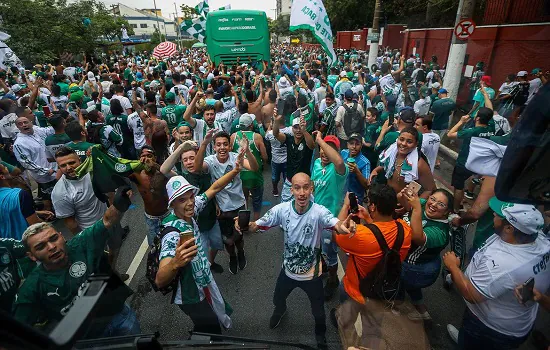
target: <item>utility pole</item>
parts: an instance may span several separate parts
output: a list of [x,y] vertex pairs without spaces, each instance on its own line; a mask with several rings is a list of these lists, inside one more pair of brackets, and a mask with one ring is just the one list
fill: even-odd
[[159,34],[159,38],[162,43],[161,37],[160,26],[160,24],[159,19],[157,6],[156,4],[156,0],[153,0],[157,24],[157,29]]
[[[457,38],[453,30],[453,36],[446,67],[443,85],[444,88],[448,90],[450,98],[456,101],[458,93],[467,47],[467,40],[461,40]],[[465,19],[472,18],[475,7],[476,0],[460,0],[455,23],[455,28],[461,20]]]
[[181,50],[181,40],[180,29],[178,21],[178,12],[176,4],[176,2],[174,2],[174,8],[175,10],[174,19],[176,30],[178,45],[177,45],[180,50]]
[[[371,40],[370,49],[369,47],[368,65],[369,69],[374,64],[376,64],[376,60],[378,55],[378,51],[380,31],[380,26],[381,4],[381,0],[375,0],[375,5],[373,23],[371,32],[371,36],[376,37],[376,40]],[[367,34],[368,36],[368,31]]]

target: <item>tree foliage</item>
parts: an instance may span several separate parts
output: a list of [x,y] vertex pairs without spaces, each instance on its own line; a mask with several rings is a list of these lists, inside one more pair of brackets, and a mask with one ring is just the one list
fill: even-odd
[[12,36],[7,42],[11,49],[22,59],[27,62],[50,62],[59,57],[65,52],[76,54],[81,53],[91,54],[103,44],[115,40],[120,37],[122,23],[126,26],[129,35],[133,35],[133,30],[125,19],[118,17],[114,17],[102,2],[95,0],[79,0],[69,3],[65,0],[1,0],[0,5],[0,15],[2,19],[0,30]]
[[184,20],[188,20],[193,18],[197,15],[196,14],[195,8],[184,4],[183,3],[180,7],[180,8],[182,12],[182,17]]

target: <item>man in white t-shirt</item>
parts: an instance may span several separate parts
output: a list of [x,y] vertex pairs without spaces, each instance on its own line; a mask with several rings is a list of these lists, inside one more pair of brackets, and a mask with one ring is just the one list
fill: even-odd
[[447,326],[450,335],[457,342],[460,349],[514,349],[519,347],[528,337],[536,318],[539,304],[531,299],[527,300],[516,297],[516,293],[523,294],[515,289],[528,289],[522,285],[534,278],[534,287],[542,294],[546,294],[550,286],[550,242],[543,232],[544,220],[542,214],[532,205],[519,204],[503,202],[494,197],[489,200],[489,206],[494,212],[495,234],[488,238],[484,246],[475,253],[465,274],[461,272],[459,259],[451,252],[446,253],[442,259],[449,270],[455,287],[464,298],[467,306],[460,331],[451,325]]
[[[280,226],[284,233],[284,247],[282,268],[277,280],[273,300],[275,308],[270,320],[269,327],[272,329],[278,327],[287,310],[286,299],[293,289],[300,288],[307,294],[311,304],[311,308],[315,321],[315,335],[319,349],[327,349],[325,336],[326,330],[326,320],[324,306],[323,284],[321,274],[321,241],[323,229],[333,229],[339,234],[348,234],[355,230],[355,223],[348,217],[345,221],[341,221],[334,217],[328,209],[321,205],[312,202],[313,182],[306,173],[298,173],[292,177],[292,184],[291,191],[294,197],[292,201],[281,203],[272,208],[261,218],[255,222],[249,222],[248,232],[254,232]],[[235,228],[240,231],[238,220],[235,220]]]
[[111,99],[111,100],[116,99],[120,100],[121,106],[122,106],[124,110],[126,115],[130,115],[132,112],[132,106],[130,100],[126,97],[124,95],[124,88],[120,85],[113,85],[110,89],[114,91],[114,94]]
[[536,68],[532,70],[531,75],[535,78],[531,80],[529,80],[529,95],[526,104],[528,104],[537,93],[542,86],[543,84],[541,78],[542,74],[542,70],[540,68]]
[[426,117],[418,117],[415,122],[415,127],[419,132],[423,134],[421,150],[428,160],[429,165],[433,174],[434,168],[436,164],[438,151],[440,144],[440,138],[438,134],[432,131],[432,120]]
[[413,108],[417,116],[426,116],[430,110],[431,100],[429,95],[431,91],[427,86],[422,86],[419,90],[419,97],[420,97],[414,104],[414,108]]
[[[234,229],[233,224],[233,219],[237,217],[240,210],[245,210],[245,199],[242,187],[242,182],[239,174],[222,190],[216,194],[216,200],[220,213],[218,216],[218,220],[224,242],[225,247],[230,257],[229,269],[232,274],[236,274],[238,269],[243,270],[246,266],[247,262],[244,252],[244,243],[243,236],[238,234]],[[222,131],[218,132],[216,129],[212,129],[207,132],[196,156],[194,169],[199,169],[210,174],[213,183],[235,168],[237,159],[239,155],[235,152],[231,152],[230,135]],[[243,139],[243,146],[240,151],[246,155],[243,164],[244,168],[251,171],[258,171],[259,166],[254,156],[249,148],[247,139]],[[212,143],[213,139],[215,154],[205,157],[206,148]]]

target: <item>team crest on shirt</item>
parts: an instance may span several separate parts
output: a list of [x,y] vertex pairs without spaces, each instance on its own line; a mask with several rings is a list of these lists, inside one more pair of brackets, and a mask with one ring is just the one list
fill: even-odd
[[120,163],[116,163],[115,165],[115,169],[116,171],[121,173],[127,171],[127,166],[124,164]]
[[304,149],[303,144],[304,143],[300,143],[300,145],[298,147],[298,151],[302,151]]
[[313,226],[310,224],[308,223],[302,227],[302,234],[303,234],[305,238],[311,238],[313,234]]
[[11,260],[9,255],[8,253],[4,253],[1,257],[0,260],[3,264],[7,264],[10,263]]
[[70,267],[69,272],[71,277],[76,278],[82,277],[86,272],[87,268],[86,264],[81,261],[80,261],[73,263]]

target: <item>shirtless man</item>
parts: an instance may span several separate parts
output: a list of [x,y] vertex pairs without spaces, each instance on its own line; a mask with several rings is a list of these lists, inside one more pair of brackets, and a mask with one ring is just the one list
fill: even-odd
[[130,179],[137,183],[138,189],[143,199],[145,211],[145,220],[148,227],[148,231],[147,238],[150,247],[153,244],[154,238],[160,231],[162,220],[169,214],[168,207],[168,198],[165,188],[167,179],[160,171],[160,167],[156,162],[156,154],[151,146],[145,145],[140,151],[140,161],[150,167],[151,171],[142,170],[131,175]]
[[277,93],[273,88],[269,93],[266,100],[268,103],[261,108],[262,119],[262,123],[264,127],[264,130],[267,130],[272,118],[274,109],[276,106]]
[[157,118],[157,105],[150,103],[145,106],[145,112],[141,111],[139,116],[143,118],[144,130],[147,146],[152,144],[152,135],[158,132],[164,131],[168,136],[169,134],[168,126],[165,120]]
[[264,86],[263,80],[261,77],[257,80],[260,82],[260,92],[257,99],[253,102],[249,102],[254,99],[255,94],[254,93],[257,83],[253,86],[251,90],[246,91],[245,95],[248,102],[248,113],[254,114],[256,116],[256,120],[262,120],[261,108],[262,106]]

